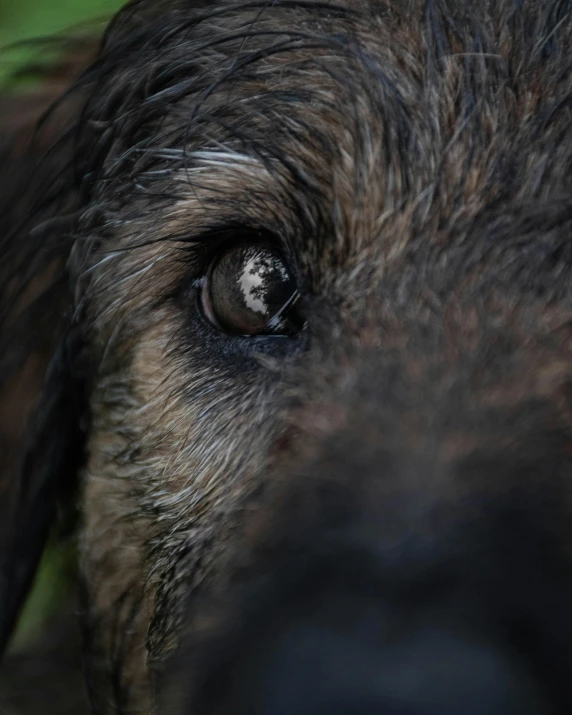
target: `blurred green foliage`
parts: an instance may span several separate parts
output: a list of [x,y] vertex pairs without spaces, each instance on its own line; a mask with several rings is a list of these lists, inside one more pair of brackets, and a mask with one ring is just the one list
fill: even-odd
[[0,0],[0,44],[4,45],[28,39],[46,36],[61,32],[73,26],[99,17],[104,18],[110,15],[122,4],[122,0]]
[[68,542],[60,543],[53,542],[48,545],[37,573],[33,588],[20,615],[18,626],[12,640],[11,645],[11,650],[20,650],[28,648],[41,634],[46,623],[52,616],[57,614],[67,606],[71,597],[70,591],[75,580],[75,549],[73,544]]
[[[29,41],[51,37],[68,32],[79,32],[83,25],[106,21],[121,5],[125,4],[125,0],[0,0],[0,84],[4,83],[16,70],[30,62],[42,61],[42,51],[47,54],[50,46],[48,42],[44,47]],[[45,57],[50,62],[53,57]]]

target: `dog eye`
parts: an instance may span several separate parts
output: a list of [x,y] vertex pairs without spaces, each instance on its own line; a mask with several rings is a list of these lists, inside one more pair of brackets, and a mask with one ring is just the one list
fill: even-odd
[[304,324],[296,308],[299,296],[297,285],[284,260],[277,252],[267,245],[250,243],[233,246],[215,260],[202,283],[201,301],[204,314],[213,325],[224,332],[246,336],[262,335],[291,336],[300,331]]

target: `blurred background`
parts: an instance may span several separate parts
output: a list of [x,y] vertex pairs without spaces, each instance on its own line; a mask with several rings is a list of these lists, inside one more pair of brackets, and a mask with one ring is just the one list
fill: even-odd
[[[78,600],[75,573],[75,544],[71,528],[66,536],[53,540],[44,557],[30,597],[22,614],[18,628],[0,673],[0,715],[83,715],[88,711],[81,672],[81,637],[77,623]],[[93,44],[101,34],[106,22],[126,0],[0,0],[0,133],[6,134],[19,122],[25,108],[27,117],[33,117],[37,107],[43,108],[45,96],[51,101],[66,85],[78,65],[74,56],[64,56],[77,39]],[[4,468],[9,450],[14,451],[17,445],[9,445],[6,454],[0,454],[0,462]]]
[[[32,39],[49,37],[70,30],[75,31],[83,25],[90,25],[98,21],[102,22],[124,3],[120,0],[0,0],[0,46],[5,50],[6,46]],[[4,57],[2,70],[6,72],[8,60],[13,60],[15,56],[10,53],[10,57]],[[19,59],[25,58],[25,48],[20,48]]]
[[62,31],[80,23],[91,20],[96,16],[104,17],[112,13],[121,3],[117,0],[0,0],[0,43],[5,44],[36,37],[48,35]]
[[[32,60],[38,60],[36,43],[29,41],[50,38],[62,34],[70,33],[75,34],[92,31],[94,26],[103,24],[126,0],[0,0],[0,77],[0,83],[5,84],[14,71]],[[48,52],[49,42],[43,52]]]

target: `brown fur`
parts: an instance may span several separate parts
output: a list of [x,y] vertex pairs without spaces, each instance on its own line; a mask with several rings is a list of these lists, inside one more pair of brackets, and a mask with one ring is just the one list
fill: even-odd
[[[274,573],[284,555],[315,548],[331,526],[327,490],[340,496],[362,541],[401,548],[403,572],[435,568],[431,559],[449,560],[446,544],[459,540],[467,560],[475,556],[475,583],[487,578],[485,538],[480,531],[507,502],[523,506],[557,542],[562,593],[567,593],[572,566],[569,474],[571,347],[571,178],[572,8],[565,2],[352,2],[338,6],[318,3],[218,4],[206,10],[180,2],[132,3],[113,23],[97,61],[73,88],[72,99],[83,104],[73,128],[55,147],[74,159],[61,170],[66,182],[10,234],[12,243],[39,235],[58,260],[63,255],[65,283],[58,294],[71,307],[56,330],[56,344],[75,336],[80,345],[65,364],[87,397],[78,417],[86,447],[71,472],[79,472],[81,569],[86,583],[89,669],[94,712],[150,713],[159,686],[187,642],[215,642],[241,621],[243,584]],[[274,235],[298,281],[308,326],[296,339],[222,336],[197,313],[195,284],[216,252],[216,232],[238,226]],[[567,712],[571,690],[557,678],[572,667],[572,641],[555,654],[561,671],[546,687],[556,712]],[[173,697],[167,712],[184,712],[173,702],[200,694],[204,667],[191,661],[195,689]],[[16,272],[16,294],[39,272],[39,268]],[[67,227],[40,222],[65,211],[72,217]],[[417,551],[424,568],[409,564]]]

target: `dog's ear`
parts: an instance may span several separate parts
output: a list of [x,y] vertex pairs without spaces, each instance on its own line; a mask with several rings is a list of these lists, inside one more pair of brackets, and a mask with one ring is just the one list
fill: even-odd
[[52,86],[43,81],[39,94],[0,98],[0,655],[6,646],[29,589],[60,504],[71,498],[82,459],[85,428],[85,371],[81,364],[81,339],[67,267],[73,243],[71,231],[78,202],[69,129],[78,106],[71,99],[44,115],[45,108],[62,89],[62,76]]

